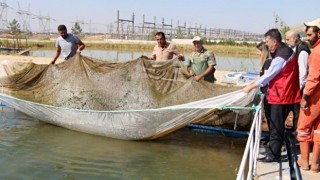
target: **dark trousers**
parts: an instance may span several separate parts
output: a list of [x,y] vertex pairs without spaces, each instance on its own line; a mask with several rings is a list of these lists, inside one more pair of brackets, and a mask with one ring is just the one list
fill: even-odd
[[293,105],[293,111],[292,109],[293,113],[293,116],[292,129],[289,130],[292,130],[292,132],[296,132],[298,119],[299,118],[300,108],[300,103],[297,103]]
[[281,157],[281,148],[284,141],[285,121],[290,111],[294,108],[294,104],[271,104],[271,112],[270,131],[269,129],[270,134],[269,149],[270,150],[269,155],[273,156],[278,159]]
[[[295,104],[294,105],[292,110],[293,114],[292,128],[288,129],[289,130],[293,132],[296,132],[298,119],[299,119],[300,109],[300,102],[299,102]],[[304,89],[303,87],[300,91],[301,97],[303,93],[303,89]]]
[[264,101],[264,109],[265,117],[267,121],[268,129],[270,130],[271,113],[271,105],[269,104],[267,100],[267,96],[265,94]]

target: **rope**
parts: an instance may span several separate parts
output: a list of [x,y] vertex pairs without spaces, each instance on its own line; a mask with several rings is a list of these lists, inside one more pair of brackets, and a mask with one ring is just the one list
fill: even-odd
[[224,109],[237,110],[248,110],[259,111],[257,110],[261,109],[261,107],[259,104],[258,106],[252,105],[252,107],[236,106],[231,106],[223,105],[219,107],[219,109],[224,110]]

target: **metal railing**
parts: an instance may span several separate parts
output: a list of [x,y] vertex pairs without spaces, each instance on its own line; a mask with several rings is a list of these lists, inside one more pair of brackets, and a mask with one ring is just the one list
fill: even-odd
[[[249,180],[253,179],[254,175],[256,174],[256,170],[257,160],[259,154],[259,150],[260,140],[262,132],[262,118],[263,116],[262,111],[264,95],[261,95],[261,100],[259,103],[258,108],[255,108],[255,113],[254,117],[245,149],[240,166],[237,176],[236,180],[243,180],[245,177],[245,169],[247,164],[247,162],[249,167],[247,175],[247,179]],[[248,158],[249,156],[249,160],[248,162]]]

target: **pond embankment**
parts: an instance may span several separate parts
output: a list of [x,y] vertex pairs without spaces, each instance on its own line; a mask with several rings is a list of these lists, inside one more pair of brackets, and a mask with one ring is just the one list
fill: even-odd
[[[148,51],[152,52],[153,48],[156,44],[156,41],[131,40],[108,39],[98,40],[92,40],[84,37],[83,41],[86,45],[86,48],[91,49],[105,49],[133,51]],[[205,44],[204,47],[209,50],[213,51],[217,55],[240,56],[247,57],[256,56],[255,44],[236,44],[229,45],[231,44],[210,43],[212,44]],[[23,40],[21,44],[22,44],[23,48],[40,49],[55,49],[55,38],[50,39],[44,40],[33,39]],[[175,43],[182,53],[191,53],[193,50],[193,46],[191,40],[185,39],[173,39],[172,42]],[[0,44],[4,45],[8,47],[14,47],[15,43],[12,39],[6,39],[0,38]]]

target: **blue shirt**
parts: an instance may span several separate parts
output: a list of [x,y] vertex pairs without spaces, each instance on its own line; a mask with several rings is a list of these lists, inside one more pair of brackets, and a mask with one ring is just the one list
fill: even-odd
[[279,57],[275,57],[277,58],[272,59],[270,66],[266,72],[260,78],[256,83],[257,86],[262,87],[266,85],[277,75],[278,75],[286,64],[286,62],[283,58],[278,56]]

